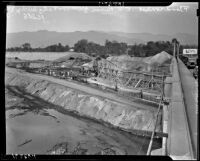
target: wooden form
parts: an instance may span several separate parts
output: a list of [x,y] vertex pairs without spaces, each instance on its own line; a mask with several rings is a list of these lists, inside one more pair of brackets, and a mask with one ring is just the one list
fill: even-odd
[[103,60],[98,62],[98,77],[109,80],[110,81],[119,86],[123,86],[129,88],[133,88],[148,89],[157,91],[162,92],[163,89],[162,88],[164,83],[163,79],[164,79],[169,75],[164,74],[162,75],[157,73],[151,72],[130,71],[124,70],[119,67],[115,64],[105,59]]

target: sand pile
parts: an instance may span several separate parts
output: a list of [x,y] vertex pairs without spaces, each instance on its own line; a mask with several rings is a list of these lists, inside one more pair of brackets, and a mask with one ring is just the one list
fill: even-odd
[[165,51],[161,51],[163,52],[157,54],[152,57],[150,57],[152,58],[148,60],[147,63],[152,64],[150,65],[157,64],[161,65],[171,60],[172,56],[166,52]]
[[115,56],[109,57],[107,58],[108,62],[110,62],[114,64],[119,68],[120,68],[124,70],[132,71],[134,70],[143,71],[147,71],[151,70],[149,68],[149,64],[144,61],[144,58],[138,57],[131,57],[127,55],[124,55],[120,56]]
[[112,61],[116,61],[120,62],[127,61],[137,61],[142,62],[140,61],[145,62],[146,62],[152,58],[152,56],[150,57],[132,57],[128,55],[122,55],[118,56],[111,56],[107,58],[107,60]]

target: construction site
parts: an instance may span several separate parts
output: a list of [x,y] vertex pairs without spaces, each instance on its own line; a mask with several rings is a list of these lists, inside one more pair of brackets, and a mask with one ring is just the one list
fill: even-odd
[[[6,58],[5,83],[9,89],[19,93],[20,90],[51,103],[59,106],[66,110],[74,113],[97,121],[104,124],[108,124],[114,128],[118,128],[131,134],[150,139],[145,151],[146,155],[167,155],[175,159],[193,159],[197,156],[196,150],[197,144],[194,134],[196,129],[195,124],[195,119],[191,120],[189,115],[195,115],[190,111],[187,115],[187,102],[181,105],[176,105],[178,101],[175,101],[185,89],[180,83],[180,70],[188,70],[178,57],[179,52],[175,43],[173,56],[164,51],[153,56],[149,57],[132,57],[128,55],[115,56],[111,56],[105,59],[98,57],[91,57],[86,54],[80,53],[75,53],[52,61],[42,60],[25,60],[18,58]],[[187,97],[189,101],[194,103],[194,108],[197,108],[197,91],[195,91],[195,96],[192,98]],[[161,140],[159,146],[155,147],[154,143],[156,138]],[[54,153],[65,154],[62,150],[54,150]],[[191,75],[192,82],[196,80]],[[181,115],[178,110],[184,110]],[[184,67],[178,69],[180,65]],[[178,127],[182,129],[177,131]],[[182,103],[184,101],[178,99]],[[175,79],[179,80],[178,83]]]
[[8,67],[12,67],[24,70],[28,72],[33,73],[41,74],[55,77],[60,79],[64,79],[77,81],[100,88],[110,90],[119,94],[126,96],[131,96],[140,98],[148,100],[154,102],[159,102],[160,97],[164,87],[164,82],[167,76],[171,76],[170,65],[171,61],[171,57],[167,52],[162,52],[153,57],[148,57],[143,59],[138,57],[131,57],[126,55],[109,57],[105,59],[98,57],[97,58],[89,57],[84,58],[78,57],[59,58],[58,60],[52,61],[47,61],[43,60],[35,61],[11,60],[7,64]]

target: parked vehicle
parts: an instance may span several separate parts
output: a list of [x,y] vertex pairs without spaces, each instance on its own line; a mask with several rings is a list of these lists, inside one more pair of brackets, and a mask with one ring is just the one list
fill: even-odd
[[198,66],[196,66],[193,72],[193,76],[195,77],[196,80],[198,77]]
[[187,64],[186,64],[188,68],[195,68],[195,67],[197,64],[198,53],[197,49],[183,49],[183,56],[187,57],[188,59]]
[[181,55],[179,57],[185,65],[187,65],[189,60],[188,61],[188,57]]

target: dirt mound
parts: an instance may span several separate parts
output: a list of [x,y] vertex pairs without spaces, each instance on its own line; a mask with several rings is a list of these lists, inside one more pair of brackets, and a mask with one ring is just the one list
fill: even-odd
[[161,65],[169,61],[170,59],[171,61],[172,56],[171,55],[164,51],[162,51],[162,52],[157,54],[152,57],[151,58],[151,59],[146,62],[152,65],[153,64],[157,64]]
[[119,56],[111,56],[106,59],[109,61],[120,61],[118,62],[122,61],[126,61],[131,59],[133,58],[128,55],[121,55]]
[[122,55],[120,56],[115,56],[109,57],[107,58],[108,62],[110,62],[116,65],[117,67],[122,69],[125,70],[131,71],[135,70],[142,71],[148,71],[150,70],[149,66],[150,65],[143,60],[147,60],[151,58],[149,57],[145,58],[139,57],[131,57],[127,55]]
[[129,71],[135,70],[142,71],[146,71],[150,72],[153,66],[153,65],[158,64],[156,65],[161,65],[165,63],[170,61],[172,57],[171,55],[164,51],[161,51],[163,52],[157,54],[153,56],[147,57],[130,57],[129,55],[113,56],[107,58],[107,62],[108,61],[116,65],[113,65],[113,69],[115,68],[114,66],[116,66],[124,70],[131,70]]
[[111,61],[122,62],[130,61],[137,62],[146,62],[152,58],[153,57],[132,57],[128,55],[121,55],[119,56],[112,56],[107,58],[107,60]]

